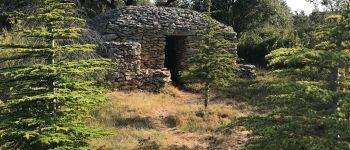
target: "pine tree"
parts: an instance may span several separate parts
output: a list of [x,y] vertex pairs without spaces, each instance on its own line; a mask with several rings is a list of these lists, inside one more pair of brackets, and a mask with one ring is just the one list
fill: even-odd
[[110,61],[103,59],[75,60],[65,59],[64,55],[68,55],[78,52],[90,52],[94,51],[95,45],[85,44],[63,44],[67,40],[77,38],[83,30],[81,27],[84,23],[83,19],[75,17],[74,4],[67,1],[47,0],[42,0],[41,4],[36,10],[35,15],[26,17],[22,20],[29,24],[35,24],[17,31],[19,34],[31,41],[36,41],[28,45],[2,44],[0,50],[5,51],[9,51],[11,55],[0,58],[3,61],[16,61],[30,58],[31,61],[5,68],[0,68],[0,91],[6,91],[5,97],[0,104],[0,147],[7,149],[81,149],[88,148],[87,140],[92,137],[104,134],[102,130],[85,126],[83,122],[88,113],[89,109],[104,99],[104,90],[97,87],[95,81],[88,76],[97,71],[105,71]]
[[[230,47],[234,46],[234,44],[228,40],[224,39],[225,31],[222,30],[217,22],[210,18],[211,6],[209,6],[207,15],[207,19],[209,23],[209,27],[203,30],[197,31],[198,37],[200,37],[201,41],[193,43],[193,47],[199,48],[193,50],[189,58],[186,63],[188,68],[181,72],[181,76],[185,79],[191,80],[191,82],[199,83],[204,84],[205,88],[205,92],[204,106],[207,107],[210,100],[210,90],[212,86],[227,86],[234,77],[235,75],[235,57],[229,50]],[[211,2],[208,3],[211,4]]]
[[350,149],[350,104],[349,77],[344,76],[349,67],[350,61],[350,16],[349,9],[345,9],[343,13],[332,15],[327,18],[327,23],[317,28],[315,39],[319,44],[312,48],[299,47],[293,48],[283,48],[272,51],[267,57],[270,61],[269,65],[272,66],[282,68],[274,71],[276,75],[283,77],[281,81],[267,82],[256,84],[252,88],[259,89],[260,91],[270,93],[267,99],[274,107],[273,112],[265,117],[260,116],[244,118],[232,124],[231,127],[237,125],[244,125],[253,130],[257,137],[250,145],[247,149],[257,149],[261,150],[268,149],[309,149],[311,150]]

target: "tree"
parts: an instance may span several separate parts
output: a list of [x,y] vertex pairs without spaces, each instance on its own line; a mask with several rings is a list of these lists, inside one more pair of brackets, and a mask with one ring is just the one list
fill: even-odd
[[[289,8],[284,1],[278,0],[253,0],[249,1],[243,0],[217,0],[212,2],[212,17],[217,20],[227,25],[232,26],[239,35],[243,32],[250,30],[267,26],[272,26],[280,29],[285,28],[291,27],[292,20],[292,16]],[[191,0],[192,9],[202,12],[204,12],[208,6],[208,0]]]
[[321,5],[325,6],[328,11],[335,12],[339,13],[339,12],[343,10],[346,5],[348,5],[348,0],[306,0],[313,3],[316,5]]
[[[215,0],[213,2],[212,17],[220,22],[233,27],[238,36],[239,41],[238,46],[238,56],[246,61],[246,62],[258,64],[265,66],[267,64],[265,57],[271,50],[285,46],[292,41],[293,35],[291,31],[292,29],[292,15],[289,8],[284,1],[280,0]],[[191,8],[202,12],[206,10],[208,4],[208,0],[191,0]]]
[[89,52],[94,51],[95,45],[85,44],[61,44],[66,40],[77,38],[82,30],[81,26],[85,21],[74,16],[75,12],[73,8],[74,4],[66,1],[46,0],[42,0],[34,15],[26,17],[23,21],[28,22],[35,22],[35,25],[18,30],[18,34],[22,35],[30,41],[36,41],[26,45],[21,45],[1,43],[1,50],[10,52],[12,55],[0,59],[3,61],[9,61],[25,59],[30,57],[32,61],[22,64],[0,69],[0,90],[7,90],[6,96],[0,105],[0,147],[7,149],[79,149],[88,148],[87,140],[92,137],[104,134],[102,130],[85,126],[83,122],[88,113],[89,109],[104,99],[104,90],[96,86],[96,82],[89,77],[93,72],[106,70],[105,66],[109,64],[109,60],[101,59],[77,60],[71,61],[65,58],[63,54],[70,54],[78,52]]
[[[76,3],[77,7],[75,9],[80,10],[76,13],[78,13],[83,16],[87,16],[87,19],[92,18],[101,13],[108,10],[113,9],[120,7],[127,6],[149,6],[153,5],[150,0],[65,0],[67,1]],[[4,28],[9,29],[11,25],[9,22],[8,17],[8,13],[14,12],[17,11],[25,12],[29,14],[33,13],[33,9],[31,8],[35,8],[40,2],[40,0],[1,0],[0,3],[0,29]]]
[[[228,85],[235,75],[235,59],[228,49],[234,45],[229,41],[224,39],[225,32],[220,28],[219,24],[212,19],[208,15],[209,26],[207,29],[201,30],[197,32],[198,36],[203,40],[197,43],[193,43],[194,47],[199,47],[191,53],[189,58],[187,62],[188,68],[181,73],[181,75],[183,78],[191,80],[191,82],[202,83],[205,87],[205,95],[204,106],[207,107],[210,100],[210,89],[214,86],[224,86]],[[209,6],[208,12],[211,12]],[[210,15],[210,13],[207,14]]]
[[108,10],[113,9],[120,7],[127,6],[150,6],[153,4],[149,1],[151,0],[78,0],[76,1],[79,6],[79,8],[81,8],[83,13],[85,13],[88,18],[92,18],[99,14]]
[[[212,10],[211,17],[222,23],[233,27],[238,36],[239,41],[237,50],[239,57],[244,59],[246,62],[266,66],[267,62],[265,57],[271,50],[287,46],[288,47],[292,45],[295,41],[295,36],[292,30],[293,18],[289,8],[286,3],[282,0],[216,0],[212,2]],[[207,11],[209,0],[184,0],[186,5],[181,5],[181,7],[189,8],[201,12]]]
[[252,63],[266,68],[268,62],[265,57],[268,54],[273,50],[278,48],[285,47],[292,47],[293,45],[298,43],[298,39],[290,29],[282,29],[271,26],[268,26],[249,30],[242,33],[241,34],[238,40],[239,41],[237,50],[238,52],[238,56],[243,59],[245,63]]
[[349,149],[350,143],[350,104],[349,77],[344,74],[341,78],[339,74],[344,73],[348,70],[350,62],[350,13],[349,7],[338,14],[327,16],[326,23],[317,28],[315,37],[318,44],[312,48],[307,48],[302,46],[291,48],[283,48],[272,51],[267,57],[270,61],[269,65],[280,68],[282,68],[274,71],[276,75],[281,76],[283,80],[279,80],[272,82],[265,82],[257,84],[252,88],[258,89],[263,92],[271,93],[266,100],[274,107],[273,111],[266,116],[254,116],[241,119],[231,125],[244,125],[253,130],[258,137],[248,147],[248,149]]
[[314,11],[309,15],[307,15],[303,12],[299,13],[296,12],[295,16],[294,14],[293,17],[294,22],[293,24],[293,28],[296,35],[300,40],[300,44],[307,48],[313,48],[316,44],[317,46],[317,42],[314,37],[316,30],[315,26],[316,27],[318,26],[326,23],[325,19],[329,14],[328,12]]
[[156,0],[154,1],[156,6],[174,7],[187,8],[191,7],[190,6],[190,1],[188,0]]
[[163,5],[168,6],[172,3],[178,0],[167,0],[165,4]]
[[[292,23],[292,15],[289,8],[284,1],[280,0],[254,0],[250,1],[242,0],[238,0],[231,3],[231,7],[224,6],[220,6],[227,10],[217,14],[218,17],[223,16],[231,16],[226,18],[222,18],[229,24],[232,25],[235,30],[238,34],[239,42],[238,49],[238,53],[239,57],[244,59],[247,62],[261,65],[264,66],[267,64],[265,57],[271,50],[278,48],[285,47],[289,47],[289,43],[293,42]],[[253,39],[249,37],[256,37]]]
[[17,12],[15,11],[20,11],[29,13],[32,7],[30,6],[34,6],[37,4],[38,0],[1,0],[0,3],[0,31],[4,29],[9,30],[10,30],[12,26],[10,22],[9,17],[10,13]]

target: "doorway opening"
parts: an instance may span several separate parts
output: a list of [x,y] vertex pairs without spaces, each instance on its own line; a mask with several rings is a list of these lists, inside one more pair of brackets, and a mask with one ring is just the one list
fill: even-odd
[[186,51],[186,36],[170,36],[166,38],[165,55],[165,67],[169,69],[171,73],[171,77],[173,85],[178,86],[182,86],[179,75],[179,71],[181,71],[182,67],[183,56]]

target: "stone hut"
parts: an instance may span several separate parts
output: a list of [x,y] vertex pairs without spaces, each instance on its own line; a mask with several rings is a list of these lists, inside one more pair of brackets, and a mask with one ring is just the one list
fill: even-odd
[[[111,78],[117,89],[141,89],[155,91],[159,89],[166,83],[171,81],[178,83],[178,72],[181,70],[188,51],[191,49],[191,42],[199,39],[195,35],[195,31],[206,28],[208,24],[206,17],[201,13],[187,9],[156,7],[142,7],[132,6],[111,10],[96,17],[89,23],[92,28],[100,34],[104,42],[103,46],[106,50],[102,53],[107,57],[112,58],[118,65],[111,74]],[[236,34],[232,28],[221,24],[222,28],[225,28],[229,34],[226,38],[230,40],[235,40]],[[232,53],[236,56],[236,48],[232,48]]]

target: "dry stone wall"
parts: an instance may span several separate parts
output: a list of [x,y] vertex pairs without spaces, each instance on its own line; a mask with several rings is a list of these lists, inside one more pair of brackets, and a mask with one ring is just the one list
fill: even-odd
[[[112,74],[117,88],[126,89],[142,88],[147,89],[151,84],[153,89],[157,89],[157,86],[161,87],[163,82],[168,82],[170,72],[165,68],[165,50],[166,42],[168,37],[185,37],[186,41],[182,43],[183,47],[176,52],[181,54],[178,63],[181,65],[185,59],[187,51],[191,49],[190,43],[199,39],[195,35],[195,31],[208,27],[208,22],[203,14],[191,10],[175,8],[149,7],[140,7],[132,6],[111,10],[100,15],[90,21],[90,26],[96,31],[100,33],[102,38],[105,42],[105,46],[109,57],[120,64],[119,68],[115,69]],[[236,34],[231,27],[221,25],[229,34],[226,38],[230,40],[235,40]],[[236,48],[234,47],[231,52],[236,56]]]
[[123,90],[127,90],[140,89],[144,90],[157,91],[166,84],[164,83],[170,82],[170,72],[166,68],[160,69],[141,69],[141,44],[136,42],[106,42],[104,46],[107,48],[106,55],[110,58],[116,63],[116,67],[110,72],[110,78],[113,82],[115,88]]
[[238,69],[237,76],[241,78],[251,79],[255,79],[257,76],[256,70],[256,66],[247,64],[238,64]]

